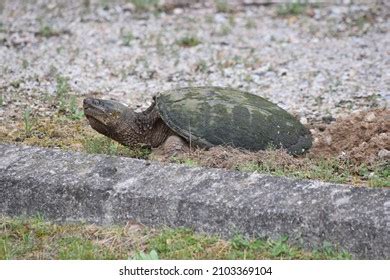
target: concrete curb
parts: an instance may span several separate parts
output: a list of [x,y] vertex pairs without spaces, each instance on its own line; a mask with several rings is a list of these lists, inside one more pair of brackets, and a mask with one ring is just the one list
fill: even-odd
[[171,164],[164,165],[135,159],[85,154],[33,147],[0,144],[0,213],[11,216],[43,214],[47,218],[58,221],[83,221],[102,224],[123,223],[129,220],[136,220],[144,224],[154,226],[160,225],[192,227],[196,230],[228,237],[238,233],[250,236],[277,238],[287,234],[291,241],[307,248],[319,247],[326,241],[337,245],[351,253],[355,258],[390,259],[390,189],[369,189],[304,180],[296,180],[287,178],[214,169],[194,168]]

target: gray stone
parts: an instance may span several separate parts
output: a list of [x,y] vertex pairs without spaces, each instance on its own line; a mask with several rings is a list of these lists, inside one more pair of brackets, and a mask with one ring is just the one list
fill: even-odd
[[386,149],[381,149],[378,153],[378,157],[382,160],[390,160],[390,151]]
[[216,234],[226,237],[239,233],[249,236],[277,238],[287,235],[290,241],[302,245],[308,249],[322,246],[323,242],[330,242],[351,253],[355,258],[390,259],[390,189],[370,189],[305,180],[304,181],[258,174],[245,173],[216,169],[192,168],[180,165],[155,163],[141,160],[101,155],[93,155],[32,147],[0,144],[0,213],[11,216],[43,214],[46,218],[60,222],[79,221],[103,224],[124,223],[128,220],[135,220],[147,225],[155,226],[162,225],[191,227],[198,231]]
[[372,112],[368,113],[365,117],[364,120],[368,122],[375,122],[376,118],[377,118],[374,112]]

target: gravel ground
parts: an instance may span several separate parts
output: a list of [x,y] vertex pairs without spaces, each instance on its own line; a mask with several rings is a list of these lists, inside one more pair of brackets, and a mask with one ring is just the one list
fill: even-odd
[[268,98],[299,117],[303,123],[330,115],[336,117],[361,109],[387,106],[390,99],[390,50],[389,21],[390,7],[387,1],[368,1],[364,4],[326,5],[307,6],[296,14],[285,14],[279,5],[254,5],[247,1],[215,5],[213,1],[195,4],[190,7],[172,7],[142,13],[128,1],[0,1],[0,92],[1,96],[0,120],[7,122],[20,118],[23,111],[28,107],[38,114],[44,115],[46,110],[44,96],[56,95],[57,76],[68,78],[72,93],[83,96],[93,94],[121,100],[133,106],[147,107],[150,102],[151,96],[159,91],[181,86],[200,85],[228,86],[243,89]]

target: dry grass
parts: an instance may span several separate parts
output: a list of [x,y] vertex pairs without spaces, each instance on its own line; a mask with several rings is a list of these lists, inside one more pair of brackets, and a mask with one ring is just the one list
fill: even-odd
[[390,186],[389,177],[389,166],[384,163],[372,166],[357,164],[351,161],[333,158],[322,158],[317,155],[310,154],[298,157],[294,157],[283,150],[270,150],[254,152],[226,147],[215,147],[208,150],[197,149],[189,153],[180,155],[173,158],[161,159],[165,161],[185,164],[191,166],[200,166],[214,168],[221,168],[249,172],[257,172],[270,174],[280,176],[287,176],[305,179],[314,179],[338,183],[349,183],[355,185],[367,185],[375,187],[379,187]]

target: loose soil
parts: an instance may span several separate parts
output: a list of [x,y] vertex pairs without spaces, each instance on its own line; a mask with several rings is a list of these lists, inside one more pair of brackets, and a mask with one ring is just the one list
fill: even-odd
[[337,157],[341,159],[351,160],[357,164],[361,164],[372,165],[379,161],[388,161],[390,158],[390,110],[378,109],[377,110],[357,112],[345,118],[340,119],[333,123],[328,125],[316,125],[314,133],[316,142],[310,154],[314,156],[329,157]]

